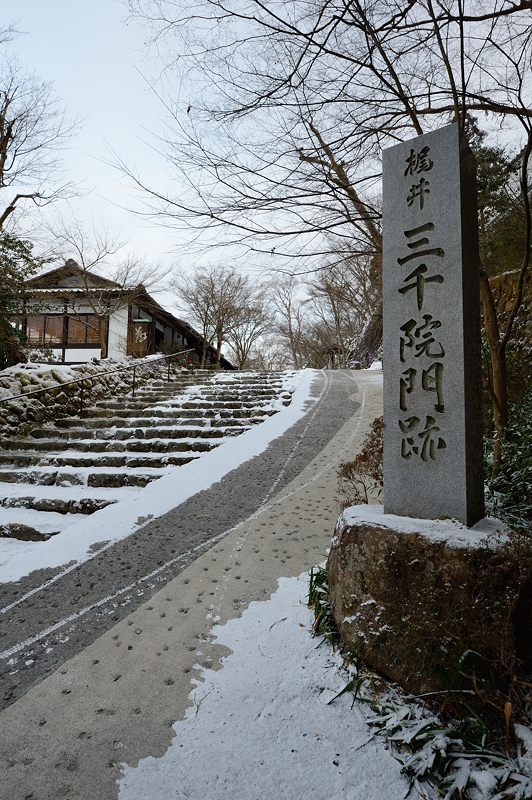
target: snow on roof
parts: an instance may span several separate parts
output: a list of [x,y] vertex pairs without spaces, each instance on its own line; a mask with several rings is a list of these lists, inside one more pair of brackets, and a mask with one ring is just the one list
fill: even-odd
[[27,280],[25,285],[32,288],[85,288],[90,284],[91,286],[110,289],[111,288],[121,289],[119,284],[113,281],[79,266],[73,259],[68,259],[63,266],[54,268]]

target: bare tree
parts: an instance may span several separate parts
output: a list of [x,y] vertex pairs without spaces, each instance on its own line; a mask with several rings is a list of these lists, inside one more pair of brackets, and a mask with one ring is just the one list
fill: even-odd
[[252,351],[263,337],[271,331],[273,323],[273,313],[265,306],[263,297],[261,298],[257,290],[252,290],[248,297],[237,312],[228,330],[227,340],[234,355],[237,366],[241,369],[248,368]]
[[380,149],[455,120],[465,131],[468,115],[481,112],[492,129],[505,128],[520,153],[520,201],[525,233],[513,306],[502,325],[487,274],[481,269],[481,293],[491,361],[491,388],[498,441],[494,461],[500,458],[500,444],[508,418],[506,354],[522,302],[530,260],[531,229],[529,167],[532,144],[532,109],[530,103],[532,36],[532,0],[478,2],[474,0],[422,0],[406,4],[400,0],[314,0],[298,3],[273,0],[201,0],[192,7],[183,0],[130,0],[131,9],[150,20],[160,50],[168,43],[173,64],[194,74],[202,96],[188,98],[184,109],[173,107],[175,125],[163,143],[174,164],[181,169],[185,190],[179,198],[163,196],[136,176],[139,184],[148,188],[152,213],[161,214],[173,225],[177,219],[196,230],[225,232],[225,241],[273,253],[280,265],[282,257],[299,260],[301,252],[317,266],[333,237],[333,252],[342,254],[349,243],[359,253],[380,253],[378,182]]
[[181,271],[173,283],[172,288],[176,293],[178,300],[182,302],[184,309],[195,325],[199,328],[203,342],[200,366],[205,366],[208,349],[213,344],[215,333],[215,327],[213,323],[214,313],[214,281],[211,282],[209,274],[202,274],[196,273],[192,274]]
[[[379,168],[375,158],[361,162],[347,131],[338,132],[329,108],[297,74],[299,57],[291,30],[276,30],[272,19],[261,29],[260,3],[237,4],[225,14],[222,3],[200,3],[191,14],[183,3],[131,2],[132,8],[145,12],[154,24],[165,19],[168,31],[183,32],[183,41],[176,42],[178,65],[200,75],[201,97],[194,97],[182,108],[168,101],[167,110],[174,124],[157,144],[178,171],[181,183],[179,197],[166,195],[122,164],[136,183],[147,192],[147,212],[181,230],[187,229],[193,233],[188,242],[210,242],[215,234],[218,241],[268,256],[280,267],[287,261],[289,271],[319,267],[322,256],[332,252],[347,255],[355,249],[364,254],[380,248],[378,193],[374,180]],[[236,28],[226,27],[224,17],[239,21]],[[202,35],[198,36],[194,26],[200,17]],[[325,87],[330,77],[330,69],[322,80]],[[285,73],[294,74],[292,83]]]
[[300,278],[275,276],[271,279],[270,292],[271,303],[275,313],[275,323],[272,328],[277,344],[289,352],[291,363],[297,368],[308,366],[319,368],[330,367],[345,367],[354,357],[364,329],[376,306],[380,305],[380,287],[372,284],[372,260],[367,257],[353,256],[347,259],[332,259],[316,273],[312,272],[306,279]]
[[320,349],[319,366],[346,367],[350,361],[354,359],[359,342],[371,316],[380,305],[380,286],[374,286],[372,275],[372,258],[356,255],[349,258],[331,261],[308,282],[311,312],[314,319],[313,336],[321,342]]
[[289,369],[293,366],[289,350],[283,344],[275,334],[261,338],[259,346],[252,350],[248,359],[248,366],[252,369],[267,371]]
[[10,23],[8,24],[2,24],[0,27],[0,45],[4,44],[11,41],[16,35],[17,31],[14,23]]
[[[22,66],[0,53],[0,243],[3,278],[2,294],[20,299],[23,293],[24,281],[42,265],[32,252],[32,244],[28,239],[34,240],[34,231],[28,236],[28,225],[14,224],[15,211],[29,201],[34,205],[41,206],[70,193],[72,188],[61,179],[59,154],[73,128],[65,119],[50,85],[25,73]],[[2,361],[4,366],[24,357],[19,334],[13,329],[10,317],[13,313],[12,304],[8,303],[0,311],[0,348],[4,354]],[[0,27],[0,46],[10,41],[18,34],[13,25]]]
[[[262,324],[256,294],[249,276],[238,274],[232,267],[211,266],[198,268],[190,273],[181,272],[174,284],[174,289],[194,323],[200,328],[203,340],[203,350],[201,363],[204,367],[208,349],[212,345],[215,349],[215,364],[219,365],[223,343],[230,342],[239,361],[245,362],[249,349],[259,336]],[[251,323],[251,316],[255,316],[255,328]]]
[[292,365],[297,369],[302,368],[306,361],[302,346],[305,315],[305,307],[308,303],[307,293],[301,280],[297,280],[294,276],[286,276],[280,280],[278,276],[271,280],[270,298],[272,306],[276,315],[276,332],[289,351],[291,356]]
[[42,206],[72,194],[72,184],[64,180],[61,170],[61,153],[77,124],[67,121],[51,84],[27,74],[19,63],[5,57],[0,60],[0,199],[0,230],[5,225],[22,202],[29,201],[37,206]]

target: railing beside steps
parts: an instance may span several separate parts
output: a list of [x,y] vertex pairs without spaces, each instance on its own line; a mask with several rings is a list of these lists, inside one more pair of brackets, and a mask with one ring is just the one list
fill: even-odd
[[90,381],[92,386],[94,382],[98,382],[105,376],[114,374],[125,371],[132,370],[131,394],[134,398],[136,387],[137,371],[144,369],[150,368],[161,362],[167,361],[167,381],[170,382],[171,376],[171,363],[172,359],[179,359],[189,353],[194,352],[194,348],[169,355],[151,359],[147,361],[138,362],[90,376],[85,376],[81,378],[33,390],[16,395],[3,398],[0,398],[0,405],[23,398],[34,397],[47,393],[63,389],[64,387],[79,384],[79,404],[78,415],[82,416],[84,409],[85,389],[86,383]]

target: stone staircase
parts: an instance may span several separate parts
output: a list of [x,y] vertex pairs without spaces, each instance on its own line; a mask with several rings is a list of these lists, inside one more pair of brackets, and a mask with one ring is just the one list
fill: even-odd
[[66,528],[82,515],[93,514],[110,504],[122,501],[171,470],[193,460],[262,421],[290,402],[292,393],[284,388],[285,373],[215,373],[199,370],[191,374],[182,374],[169,383],[155,379],[137,390],[135,394],[99,402],[85,410],[83,417],[73,416],[36,428],[29,436],[3,438],[0,449],[0,536],[39,541],[44,540]]

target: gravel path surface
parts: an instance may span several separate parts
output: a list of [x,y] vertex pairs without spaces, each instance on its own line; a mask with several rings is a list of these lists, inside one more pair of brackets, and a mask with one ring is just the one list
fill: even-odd
[[[1,715],[0,765],[6,778],[1,791],[12,800],[50,800],[65,796],[87,800],[115,798],[121,760],[131,764],[150,754],[161,754],[170,743],[172,722],[185,712],[196,665],[216,665],[224,650],[209,640],[213,621],[237,617],[250,602],[271,596],[280,576],[298,575],[322,558],[333,532],[336,515],[336,468],[339,462],[353,457],[374,417],[381,413],[381,376],[374,373],[323,373],[315,390],[322,395],[306,416],[258,457],[242,465],[209,490],[198,495],[85,564],[6,614],[9,625],[2,620],[1,650],[15,650],[2,678],[5,709]],[[42,582],[44,575],[31,575],[27,580],[6,586],[2,605]],[[74,618],[28,647],[20,644],[63,619],[66,613]]]

